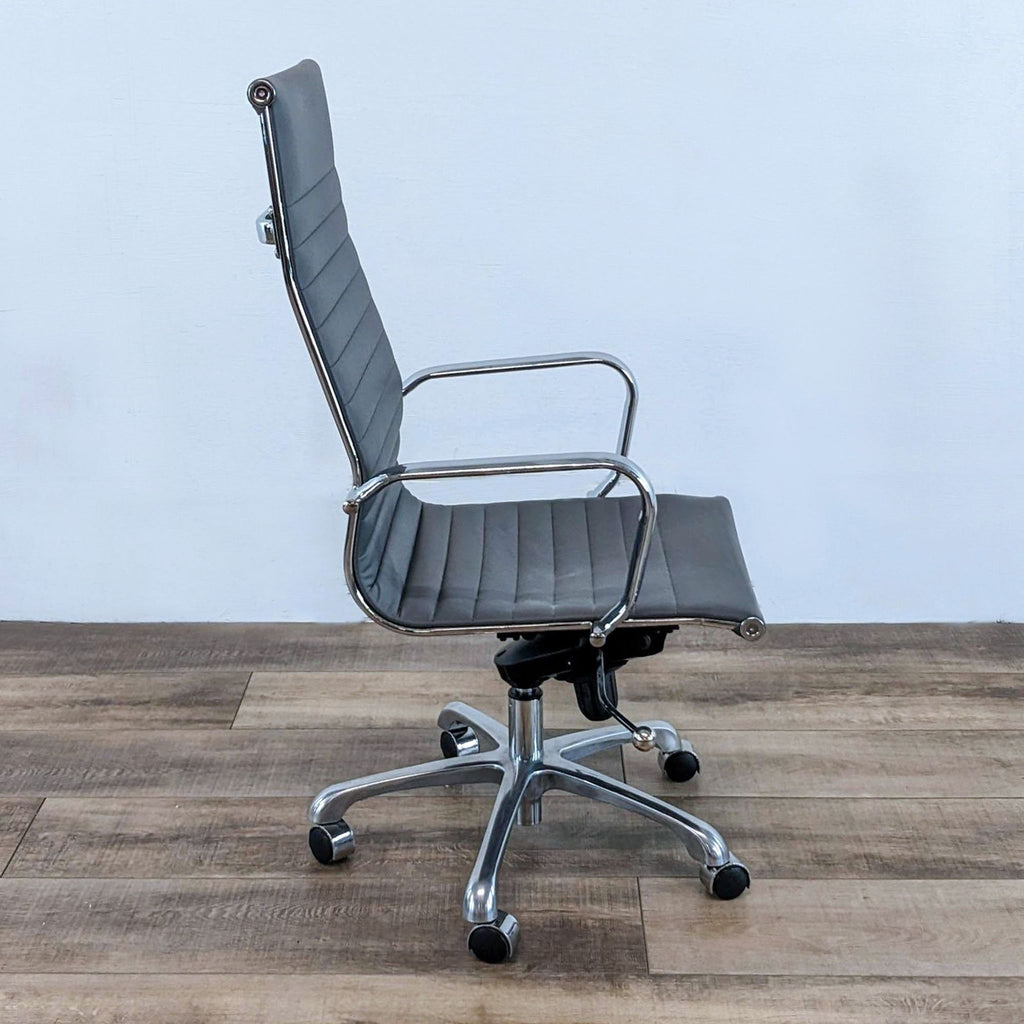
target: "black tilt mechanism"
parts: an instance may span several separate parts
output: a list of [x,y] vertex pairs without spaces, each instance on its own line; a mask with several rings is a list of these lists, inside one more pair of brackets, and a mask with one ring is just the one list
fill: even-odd
[[494,658],[499,675],[510,687],[521,688],[535,687],[550,678],[573,683],[579,711],[590,721],[604,721],[613,717],[636,734],[639,730],[618,711],[616,672],[631,659],[659,654],[663,649],[666,635],[677,627],[662,628],[622,628],[611,633],[603,647],[597,649],[591,645],[587,634],[563,631],[523,634],[498,634],[499,640],[509,641]]

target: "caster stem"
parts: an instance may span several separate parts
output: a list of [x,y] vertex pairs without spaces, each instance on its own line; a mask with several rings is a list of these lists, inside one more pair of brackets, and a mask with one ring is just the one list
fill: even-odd
[[478,737],[470,727],[462,725],[455,725],[441,732],[439,740],[442,753],[444,757],[451,758],[478,753],[480,748]]

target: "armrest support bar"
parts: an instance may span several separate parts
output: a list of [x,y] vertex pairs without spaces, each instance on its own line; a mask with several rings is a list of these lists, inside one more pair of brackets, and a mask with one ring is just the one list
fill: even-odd
[[614,606],[591,626],[590,643],[597,648],[603,646],[607,636],[631,611],[639,595],[656,521],[657,499],[652,483],[640,467],[626,457],[609,453],[577,453],[412,463],[392,466],[350,490],[343,506],[347,514],[355,514],[362,503],[385,488],[400,481],[474,477],[515,474],[586,471],[605,469],[629,478],[636,487],[641,499],[641,510],[623,596]]
[[[538,356],[529,356],[498,360],[443,364],[424,368],[412,374],[403,381],[403,395],[407,395],[422,384],[434,379],[559,368],[586,365],[603,365],[612,368],[622,377],[626,387],[626,395],[618,438],[618,454],[624,456],[628,454],[638,400],[638,390],[635,378],[626,364],[612,354],[594,351],[581,351]],[[620,473],[614,470],[609,477],[590,492],[590,496],[603,496],[610,492],[618,480]]]

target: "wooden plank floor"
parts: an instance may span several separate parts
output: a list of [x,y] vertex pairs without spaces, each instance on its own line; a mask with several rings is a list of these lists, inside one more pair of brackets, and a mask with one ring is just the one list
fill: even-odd
[[[327,870],[305,851],[305,808],[316,789],[340,778],[436,756],[436,710],[455,696],[500,716],[505,693],[490,669],[492,638],[408,639],[365,625],[73,625],[5,623],[0,635],[0,1021],[209,1022],[614,1022],[699,1020],[720,1024],[873,1024],[891,1021],[1018,1024],[1024,1002],[1024,628],[1016,625],[780,626],[756,646],[709,628],[673,634],[665,654],[620,674],[623,703],[638,716],[670,718],[701,752],[703,774],[683,787],[666,782],[649,754],[602,755],[595,764],[715,822],[755,875],[752,891],[728,905],[705,897],[692,864],[667,833],[613,809],[559,794],[547,797],[542,828],[516,830],[506,858],[500,898],[524,926],[519,959],[504,968],[485,967],[466,955],[459,902],[490,802],[474,787],[389,796],[357,806],[349,816],[360,838],[355,858]],[[567,685],[548,683],[545,715],[551,728],[582,727]]]

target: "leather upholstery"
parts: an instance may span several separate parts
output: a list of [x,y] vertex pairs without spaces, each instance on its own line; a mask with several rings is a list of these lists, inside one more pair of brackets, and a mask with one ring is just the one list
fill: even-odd
[[315,62],[309,60],[270,78],[276,92],[270,111],[278,152],[285,218],[295,276],[319,344],[349,424],[364,478],[394,463],[397,457],[402,409],[401,379],[381,318],[374,303],[350,235],[334,159],[332,130],[320,69]]
[[[442,506],[420,502],[405,492],[390,535],[360,569],[361,584],[377,611],[389,620],[411,627],[543,623],[554,621],[592,621],[605,613],[621,598],[640,510],[639,498],[631,496]],[[659,494],[656,529],[639,598],[631,617],[637,619],[711,618],[737,622],[760,613],[746,570],[729,503],[725,498],[691,497]]]
[[[320,67],[310,59],[268,78],[276,93],[269,110],[275,137],[284,207],[283,212],[296,282],[355,445],[356,455],[364,480],[397,461],[402,410],[401,378],[380,316],[371,295],[351,237],[334,160],[333,136]],[[363,515],[387,528],[400,495],[394,487],[380,496]]]
[[[639,512],[639,498],[629,497],[446,506],[423,503],[399,483],[368,500],[359,513],[353,572],[365,599],[384,620],[409,627],[506,625],[590,621],[606,613],[622,596]],[[334,158],[329,112],[319,67],[309,60],[268,78],[276,93],[269,109],[276,145],[284,208],[282,212],[299,293],[340,402],[364,480],[398,461],[402,406],[401,377],[350,235]],[[741,553],[729,504],[725,499],[661,495],[658,499],[657,529],[634,619],[712,618],[738,622],[750,615],[760,616]]]

